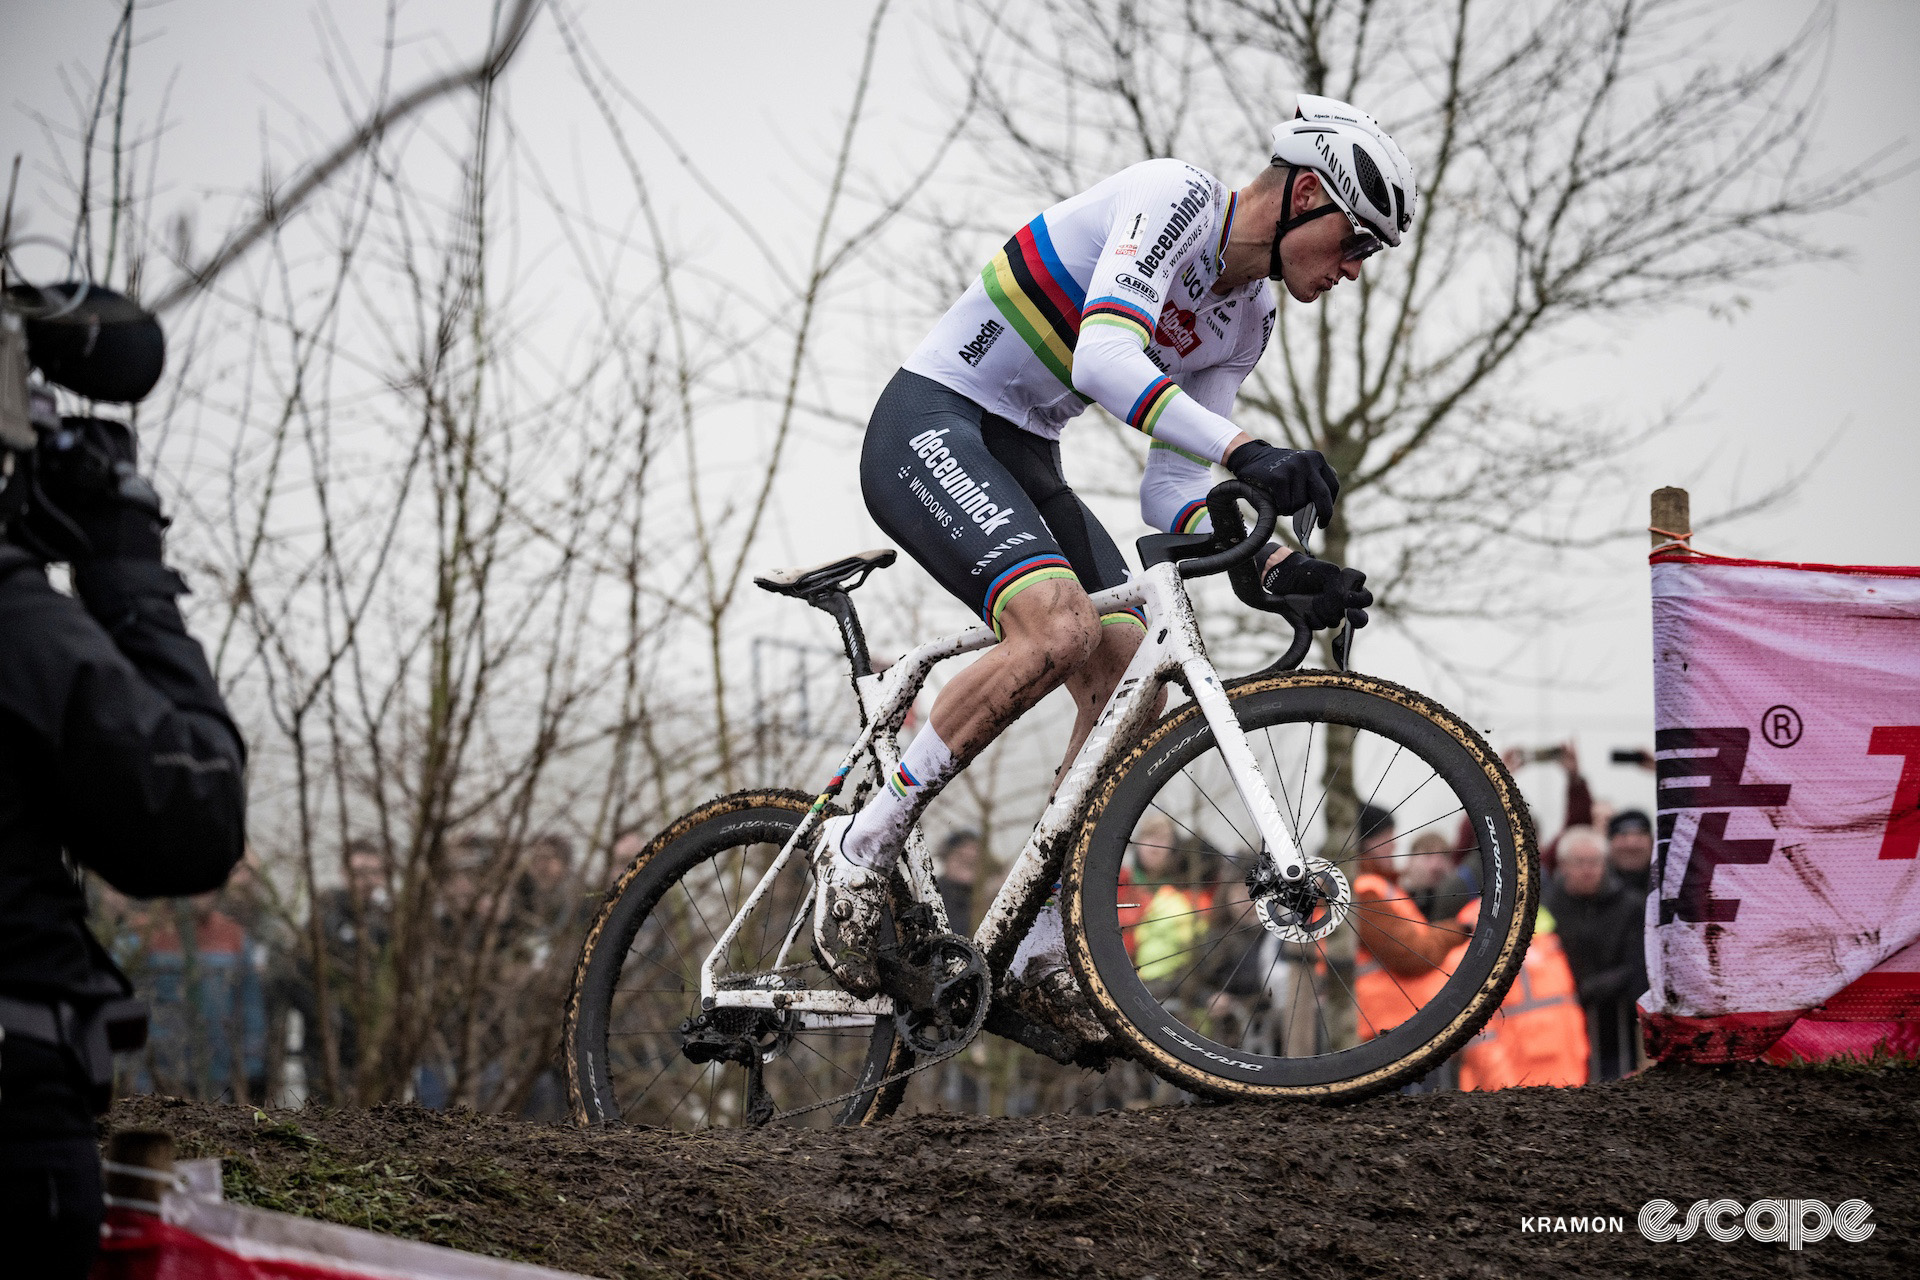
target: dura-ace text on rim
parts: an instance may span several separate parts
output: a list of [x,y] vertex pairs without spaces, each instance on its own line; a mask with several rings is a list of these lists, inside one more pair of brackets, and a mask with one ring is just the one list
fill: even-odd
[[[1387,771],[1398,768],[1436,817],[1424,826],[1450,831],[1470,819],[1481,889],[1471,940],[1452,959],[1445,984],[1399,1025],[1374,1029],[1357,1045],[1297,1056],[1258,1053],[1210,1037],[1205,1013],[1182,1018],[1179,998],[1137,970],[1120,913],[1140,907],[1144,893],[1120,880],[1137,827],[1173,788],[1183,787],[1214,750],[1213,734],[1191,706],[1166,719],[1131,753],[1097,795],[1066,866],[1067,932],[1076,969],[1104,1020],[1153,1070],[1188,1089],[1218,1097],[1358,1097],[1418,1078],[1464,1042],[1504,996],[1525,954],[1537,892],[1537,858],[1529,819],[1507,772],[1477,733],[1432,701],[1383,680],[1348,673],[1298,672],[1241,681],[1228,686],[1236,716],[1256,747],[1265,733],[1306,733],[1307,749],[1297,782],[1306,783],[1316,737],[1330,724],[1349,726],[1357,737],[1391,750]],[[1314,818],[1305,793],[1283,799],[1288,779],[1277,778],[1276,796],[1303,840]],[[1199,793],[1215,814],[1225,819],[1232,798]],[[1319,971],[1327,982],[1344,981],[1321,951]],[[1260,932],[1243,911],[1230,933]],[[1334,845],[1351,849],[1351,839],[1328,831]],[[1236,873],[1249,864],[1226,853]],[[1445,790],[1458,805],[1434,797]]]

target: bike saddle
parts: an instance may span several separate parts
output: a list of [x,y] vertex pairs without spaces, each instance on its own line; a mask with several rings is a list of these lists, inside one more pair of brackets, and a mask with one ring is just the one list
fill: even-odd
[[889,548],[864,551],[854,555],[808,567],[778,569],[754,578],[755,585],[774,593],[803,599],[834,589],[849,591],[859,586],[872,571],[890,566],[897,560],[897,551]]

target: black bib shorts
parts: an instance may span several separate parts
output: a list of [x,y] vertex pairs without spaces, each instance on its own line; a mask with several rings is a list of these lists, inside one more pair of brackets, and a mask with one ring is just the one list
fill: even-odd
[[[895,374],[872,411],[861,456],[861,483],[866,506],[884,533],[999,634],[1001,612],[1022,590],[1044,580],[1076,580],[1089,594],[1126,583],[1130,570],[1112,538],[1064,480],[1058,443],[1028,432],[931,379],[903,370]],[[1102,615],[1103,624],[1145,625],[1137,608]]]

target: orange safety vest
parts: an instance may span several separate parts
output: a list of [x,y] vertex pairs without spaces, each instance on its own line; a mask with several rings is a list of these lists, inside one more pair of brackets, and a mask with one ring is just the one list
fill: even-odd
[[[1588,1083],[1589,1049],[1585,1015],[1577,1000],[1575,984],[1557,934],[1535,934],[1520,972],[1501,1005],[1481,1032],[1459,1053],[1460,1089],[1489,1090],[1526,1085],[1572,1086]],[[1465,952],[1464,944],[1448,962]]]
[[[1410,977],[1397,975],[1384,968],[1363,945],[1356,950],[1354,996],[1358,1010],[1357,1031],[1361,1041],[1369,1040],[1407,1020],[1439,991],[1454,968],[1452,956],[1439,967]],[[1385,909],[1412,921],[1425,923],[1425,917],[1404,893],[1395,894],[1391,883],[1375,873],[1365,873],[1354,880],[1355,895],[1371,880],[1376,881],[1389,901]]]

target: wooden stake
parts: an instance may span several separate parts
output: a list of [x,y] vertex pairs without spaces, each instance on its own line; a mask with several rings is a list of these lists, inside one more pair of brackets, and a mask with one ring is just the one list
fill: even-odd
[[1691,537],[1690,502],[1688,491],[1675,487],[1664,487],[1653,491],[1651,498],[1651,515],[1649,529],[1652,546],[1656,548],[1674,542],[1685,542]]
[[107,1171],[105,1179],[105,1194],[120,1200],[157,1203],[173,1175],[173,1142],[169,1133],[142,1129],[114,1132],[109,1141],[106,1159],[108,1163],[125,1167],[150,1170],[157,1176],[149,1178],[130,1172]]

